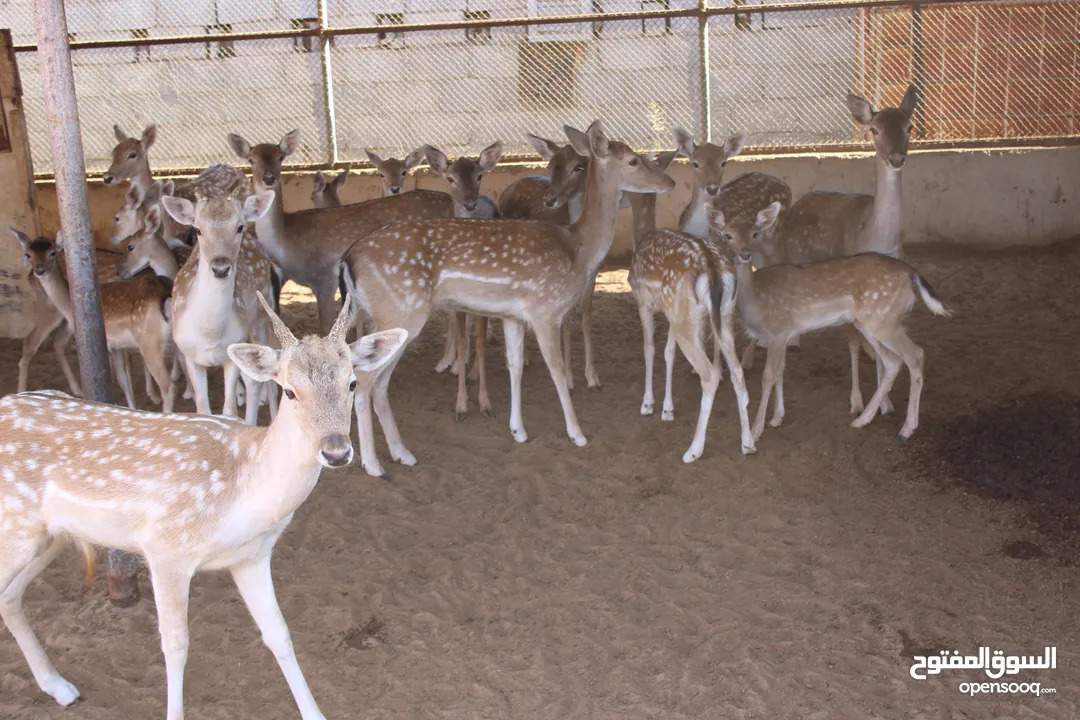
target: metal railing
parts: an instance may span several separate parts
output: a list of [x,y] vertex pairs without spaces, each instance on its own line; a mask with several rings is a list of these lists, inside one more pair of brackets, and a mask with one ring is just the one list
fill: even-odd
[[[1080,142],[1080,2],[991,0],[769,2],[765,0],[368,0],[194,0],[182,6],[167,0],[67,0],[87,165],[92,173],[107,166],[114,122],[133,135],[150,122],[159,124],[158,141],[151,153],[155,173],[190,173],[230,157],[224,136],[235,131],[253,142],[273,142],[298,127],[302,142],[290,165],[296,169],[365,164],[364,147],[388,157],[430,142],[452,155],[477,152],[499,137],[511,161],[536,159],[523,136],[529,132],[561,139],[563,123],[583,126],[602,117],[613,135],[640,149],[670,149],[672,129],[682,126],[709,140],[742,130],[750,136],[750,153],[867,149],[868,139],[847,114],[843,96],[853,90],[878,106],[897,102],[910,82],[919,87],[916,146],[952,147]],[[38,176],[50,175],[32,26],[14,12],[13,26]],[[0,0],[0,8],[16,11],[20,0]]]

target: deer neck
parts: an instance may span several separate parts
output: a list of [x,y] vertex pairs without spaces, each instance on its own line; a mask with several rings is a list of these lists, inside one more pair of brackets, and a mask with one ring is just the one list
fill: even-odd
[[633,220],[633,243],[636,250],[645,235],[656,229],[656,218],[655,214],[656,204],[656,195],[650,194],[631,193],[628,194]]
[[703,188],[695,185],[691,199],[680,218],[680,231],[700,238],[707,238],[709,234],[709,225],[707,215],[707,209],[709,196]]
[[878,252],[898,257],[900,253],[902,222],[902,169],[891,168],[886,161],[877,160],[876,188],[869,225],[869,235],[861,250]]
[[579,249],[575,261],[577,270],[590,277],[596,272],[606,257],[614,240],[615,226],[621,189],[616,179],[599,171],[597,161],[589,164],[582,211],[580,217],[570,228],[571,236]]
[[255,435],[241,457],[247,457],[239,482],[241,491],[245,496],[245,512],[254,512],[256,520],[272,525],[289,517],[307,498],[318,481],[322,467],[317,460],[318,448],[304,435],[294,406],[287,401],[281,404],[277,415],[266,430]]
[[175,256],[164,241],[160,239],[155,239],[149,265],[156,275],[168,278],[174,280],[179,270],[179,267]]
[[206,254],[200,253],[195,279],[191,290],[188,294],[186,315],[192,318],[198,318],[203,335],[217,335],[228,324],[233,312],[236,271],[235,262],[234,269],[226,279],[215,278]]
[[745,328],[751,333],[756,333],[762,324],[762,313],[758,302],[757,289],[754,282],[754,271],[749,263],[737,263],[736,268],[736,304],[739,316]]
[[64,317],[70,326],[74,328],[73,311],[68,283],[57,268],[43,276],[33,276],[38,282],[51,302]]
[[572,224],[576,223],[582,215],[584,202],[584,193],[577,193],[570,198],[566,203],[568,215],[569,223]]
[[130,184],[139,188],[141,194],[144,198],[147,191],[153,183],[151,172],[148,158],[144,155],[143,159],[137,171],[130,179]]
[[[269,210],[255,222],[255,230],[260,245],[270,256],[273,261],[280,266],[283,262],[286,241],[285,234],[285,215],[281,184],[275,188],[274,200]],[[265,188],[256,187],[256,192],[262,192]]]

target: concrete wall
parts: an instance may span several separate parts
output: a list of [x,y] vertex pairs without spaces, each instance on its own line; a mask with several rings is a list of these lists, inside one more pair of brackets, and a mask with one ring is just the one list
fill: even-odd
[[[1080,147],[989,151],[929,151],[912,153],[904,173],[905,243],[946,242],[982,247],[999,247],[1011,245],[1043,245],[1080,235]],[[749,171],[768,172],[789,182],[796,198],[812,188],[854,192],[874,192],[874,160],[868,155],[832,156],[795,156],[741,159],[728,164],[728,179]],[[123,201],[124,188],[109,187],[94,181],[89,188],[95,236],[102,247],[107,247],[114,212]],[[691,192],[691,174],[684,160],[672,165],[671,173],[678,183],[675,191],[658,199],[657,211],[659,227],[673,227]],[[286,176],[284,185],[286,208],[291,211],[310,207],[311,174]],[[495,198],[513,180],[539,172],[535,167],[506,166],[485,176],[483,191]],[[378,178],[370,174],[352,175],[342,192],[343,202],[355,202],[377,196],[381,192]],[[53,186],[45,184],[39,186],[41,217],[46,234],[55,234],[58,223]],[[612,253],[615,262],[627,258],[632,242],[629,211],[622,212]],[[445,181],[423,169],[412,182],[429,189],[444,190]]]

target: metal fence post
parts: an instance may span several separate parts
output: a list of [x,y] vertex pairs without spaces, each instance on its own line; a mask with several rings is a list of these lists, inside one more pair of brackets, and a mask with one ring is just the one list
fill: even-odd
[[[107,351],[86,185],[85,161],[82,147],[67,24],[63,0],[33,0],[34,19],[44,92],[44,102],[52,152],[60,217],[64,239],[82,385],[90,400],[112,403],[112,382]],[[110,549],[109,556],[109,580],[110,598],[114,605],[125,607],[135,604],[139,598],[135,557]]]
[[321,67],[322,71],[324,109],[326,134],[328,146],[327,151],[328,161],[332,168],[337,162],[339,158],[335,116],[331,53],[332,36],[327,33],[328,21],[327,0],[319,0],[318,7],[318,17]]
[[709,61],[710,56],[709,37],[709,15],[707,14],[708,0],[699,0],[698,31],[700,62],[700,100],[702,104],[700,112],[701,135],[706,143],[712,141],[711,87]]

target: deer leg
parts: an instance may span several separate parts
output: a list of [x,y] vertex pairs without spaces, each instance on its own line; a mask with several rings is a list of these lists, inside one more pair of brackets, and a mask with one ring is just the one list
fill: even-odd
[[136,409],[133,396],[133,391],[130,378],[128,358],[127,354],[121,350],[115,350],[110,352],[111,359],[127,404],[129,408]]
[[572,333],[569,318],[566,318],[561,328],[563,366],[565,370],[567,387],[572,392],[574,388],[574,380],[571,354],[572,344]]
[[183,695],[184,675],[189,646],[188,623],[188,604],[192,572],[174,562],[158,562],[148,558],[156,608],[162,649],[165,659],[167,679],[167,720],[184,720]]
[[244,386],[246,390],[246,395],[250,400],[247,404],[245,410],[245,422],[250,425],[257,426],[258,422],[259,409],[261,405],[260,399],[263,393],[264,383],[257,381],[250,377],[244,374],[242,378]]
[[878,334],[879,341],[890,351],[899,357],[907,367],[910,375],[910,385],[908,406],[906,420],[899,434],[900,439],[908,440],[918,426],[921,394],[924,380],[923,375],[924,353],[922,349],[912,341],[900,325],[891,331]]
[[158,387],[155,383],[153,374],[146,361],[146,355],[144,354],[143,370],[145,390],[148,397],[154,405],[162,404],[163,400],[162,396],[158,393]]
[[721,315],[721,326],[719,336],[715,340],[728,366],[730,379],[735,393],[740,420],[741,434],[741,451],[744,455],[756,452],[755,442],[751,432],[748,414],[749,395],[746,387],[744,374],[734,345],[733,316],[732,311]]
[[455,422],[460,422],[464,420],[468,409],[468,403],[466,385],[467,373],[464,366],[465,347],[469,339],[466,317],[465,313],[456,313],[451,317],[451,321],[457,325],[457,331],[456,335],[457,343],[458,370],[457,374],[458,382],[458,391],[455,409]]
[[654,338],[655,330],[655,320],[653,308],[647,303],[638,298],[638,308],[643,334],[643,349],[645,365],[644,395],[639,414],[646,416],[651,416],[654,410],[653,381],[655,350]]
[[[18,364],[18,392],[26,392],[28,385],[28,368],[37,351],[52,329],[41,326],[36,326],[23,342],[22,355]],[[81,392],[74,392],[77,382],[73,382],[73,376],[68,379],[74,394],[81,396]],[[66,357],[58,351],[58,356],[63,358],[62,362],[66,363]],[[66,372],[71,372],[69,365]]]
[[290,688],[303,720],[326,720],[320,711],[298,664],[287,624],[280,610],[272,580],[269,550],[265,555],[231,568],[230,571],[241,595],[261,633],[263,642],[273,654]]
[[786,341],[773,341],[768,345],[766,363],[762,378],[762,392],[758,410],[752,429],[753,438],[755,442],[760,439],[764,427],[768,404],[775,381],[777,371],[781,365],[782,357],[786,350]]
[[375,442],[372,409],[372,400],[375,378],[373,373],[358,373],[358,383],[354,397],[354,407],[357,417],[359,441],[362,467],[371,476],[389,480],[378,459]]
[[595,367],[592,337],[592,319],[593,297],[595,278],[588,289],[588,293],[583,300],[581,306],[581,322],[585,356],[585,373],[588,387],[597,390],[602,389],[598,374]]
[[161,389],[162,397],[162,411],[168,413],[173,411],[175,399],[175,387],[165,360],[160,344],[145,343],[140,349],[146,371]]
[[[873,357],[875,361],[877,378],[879,384],[882,380],[883,374],[883,368],[882,364],[873,351],[873,347],[863,338],[859,338],[862,340],[863,348],[868,356]],[[886,415],[891,413],[895,410],[888,393],[886,393],[879,411],[881,415]]]
[[[776,428],[782,424],[785,414],[785,408],[783,396],[783,382],[786,369],[786,351],[780,361],[775,380],[775,400],[773,416],[769,423],[770,427]],[[788,347],[791,346],[789,341]]]
[[545,322],[537,322],[534,326],[541,352],[555,384],[563,410],[567,433],[574,444],[580,447],[586,445],[587,441],[581,431],[573,406],[566,380],[566,372],[560,347],[560,330],[558,324]]
[[[413,466],[417,464],[416,458],[404,445],[389,403],[388,394],[388,387],[392,374],[402,355],[404,348],[403,346],[394,357],[381,368],[378,372],[373,394],[374,406],[393,460],[407,466]],[[410,332],[410,337],[415,337],[416,332]]]
[[478,399],[482,416],[491,417],[493,413],[491,402],[489,397],[486,379],[486,346],[488,339],[488,330],[490,326],[487,316],[477,316],[476,348],[476,358],[474,366],[478,376]]
[[673,373],[677,358],[676,351],[676,337],[674,328],[669,319],[668,334],[664,352],[665,364],[665,395],[663,403],[661,419],[665,421],[674,421],[673,385]]
[[76,687],[61,676],[52,665],[43,647],[29,624],[22,606],[22,599],[26,588],[58,555],[67,543],[42,537],[36,542],[16,545],[21,551],[17,556],[13,553],[2,559],[0,566],[0,617],[16,641],[25,658],[40,689],[62,706],[70,705],[81,696]]
[[190,400],[193,396],[193,389],[191,381],[187,373],[187,369],[183,355],[177,347],[174,352],[172,368],[170,376],[175,384],[183,373],[186,385],[182,398]]
[[503,320],[504,338],[511,390],[510,430],[516,442],[523,443],[527,441],[527,434],[524,427],[521,412],[521,381],[523,370],[524,339],[525,335],[524,326],[519,320]]
[[753,368],[756,348],[759,346],[755,340],[751,339],[742,356],[741,362],[741,366],[745,371]]
[[212,415],[208,393],[207,372],[206,368],[195,363],[188,358],[185,358],[185,364],[189,381],[192,386],[192,390],[196,405],[196,412],[199,414]]
[[697,372],[701,381],[702,394],[697,425],[691,446],[682,457],[684,463],[694,462],[702,455],[712,406],[719,383],[715,369],[702,345],[702,334],[699,327],[692,327],[689,318],[681,318],[672,324],[673,334],[682,352]]
[[479,381],[480,377],[479,362],[480,355],[486,350],[487,337],[489,325],[486,316],[475,315],[469,317],[472,319],[475,331],[477,356],[471,366],[468,376],[468,380],[473,381]]
[[[866,426],[875,416],[878,412],[884,397],[889,391],[899,372],[901,364],[900,358],[883,346],[876,337],[864,334],[869,341],[876,355],[884,366],[884,375],[869,403],[861,414],[851,423],[852,427],[860,428]],[[860,327],[860,332],[867,332]]]
[[316,297],[320,331],[320,335],[324,336],[328,335],[336,319],[339,309],[336,301],[337,283],[331,282],[312,289]]
[[721,361],[722,351],[719,338],[715,337],[713,333],[709,333],[713,341],[713,352],[712,356],[713,364],[719,374],[719,379],[722,383],[723,377],[723,365]]
[[[224,398],[222,414],[231,417],[238,417],[237,387],[240,376],[240,371],[238,367],[230,361],[226,361],[222,367],[224,376]],[[247,398],[248,402],[257,405],[257,397]]]
[[859,364],[860,360],[860,349],[863,339],[860,333],[852,324],[846,328],[851,366],[851,375],[850,414],[856,415],[862,412],[865,407],[861,391],[860,370]]
[[456,359],[457,340],[456,336],[458,329],[454,313],[449,314],[443,357],[439,361],[435,369],[437,373],[441,373],[453,367]]
[[73,334],[73,329],[65,323],[56,331],[54,338],[54,350],[56,354],[62,370],[72,390],[72,394],[79,397],[83,396],[81,386],[69,363],[66,352],[67,346]]

